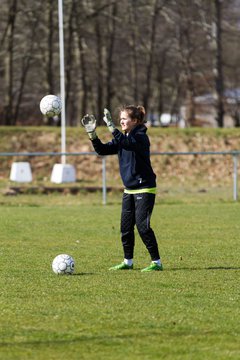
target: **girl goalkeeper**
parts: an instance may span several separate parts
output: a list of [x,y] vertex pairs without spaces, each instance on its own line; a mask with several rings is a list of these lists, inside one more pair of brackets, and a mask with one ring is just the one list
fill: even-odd
[[124,255],[123,262],[110,268],[109,270],[128,270],[133,269],[134,246],[135,244],[134,227],[136,226],[140,236],[148,251],[151,259],[151,264],[142,270],[143,272],[158,271],[163,270],[162,264],[160,258],[157,241],[154,233],[150,225],[150,220],[154,205],[156,190],[156,176],[153,171],[150,160],[150,144],[149,139],[146,133],[148,128],[144,125],[145,109],[141,106],[129,106],[121,107],[120,114],[120,124],[123,132],[119,131],[115,126],[113,122],[109,111],[104,108],[104,117],[103,119],[113,136],[113,141],[103,144],[96,134],[96,120],[93,115],[85,115],[82,120],[82,124],[87,132],[95,150],[100,155],[107,155],[118,154],[121,178],[125,187],[122,202],[121,225],[121,237]]

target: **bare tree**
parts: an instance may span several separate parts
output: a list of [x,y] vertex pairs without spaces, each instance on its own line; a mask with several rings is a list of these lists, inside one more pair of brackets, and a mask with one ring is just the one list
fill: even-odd
[[197,0],[196,3],[198,7],[201,18],[201,22],[206,35],[207,45],[210,50],[212,54],[212,65],[213,91],[215,96],[216,120],[219,127],[224,127],[224,86],[223,67],[222,28],[222,0],[215,0],[210,3],[210,6],[206,6],[206,2],[203,0]]
[[215,15],[213,25],[213,40],[215,43],[216,52],[215,61],[214,72],[215,78],[216,100],[216,113],[217,111],[216,119],[219,127],[224,127],[224,102],[223,98],[224,92],[223,66],[222,51],[222,0],[214,0],[215,10]]
[[104,105],[103,101],[104,91],[104,73],[103,75],[104,67],[104,61],[103,56],[104,56],[103,52],[104,42],[100,25],[100,20],[98,15],[95,21],[95,25],[96,47],[96,85],[97,99],[96,106],[97,104],[96,111],[99,116],[102,112],[102,110]]
[[[76,108],[73,101],[71,101],[71,89],[73,85],[72,83],[73,81],[73,76],[72,76],[74,64],[74,54],[75,56],[74,47],[75,43],[74,42],[74,37],[75,27],[74,22],[75,4],[73,0],[70,0],[69,7],[69,15],[67,19],[67,25],[68,29],[66,39],[66,60],[65,64],[66,64],[65,68],[66,76],[65,94],[66,108],[66,114],[70,116],[66,116],[66,121],[67,125],[71,125],[71,126],[75,125],[74,120],[73,120],[76,115]],[[70,107],[72,111],[67,111]]]
[[196,68],[196,64],[194,60],[194,56],[199,49],[199,42],[196,41],[195,37],[193,38],[194,33],[193,29],[196,25],[195,21],[193,14],[194,9],[193,8],[194,4],[193,4],[188,0],[181,0],[180,2],[176,2],[177,20],[176,31],[178,43],[178,49],[182,66],[184,73],[185,84],[186,90],[186,96],[188,103],[188,109],[189,109],[186,120],[188,125],[195,125],[195,106],[194,99],[196,95],[196,82],[195,78]]
[[[240,10],[239,1],[205,0],[98,0],[65,0],[64,5],[64,20],[67,122],[72,126],[76,125],[78,119],[86,112],[93,112],[100,118],[104,107],[114,108],[123,103],[143,103],[148,112],[157,113],[159,117],[162,112],[177,113],[188,97],[190,104],[189,125],[196,124],[194,102],[195,96],[210,92],[215,94],[216,104],[216,118],[219,127],[224,126],[224,88],[238,88],[240,81],[240,73],[238,65],[240,60],[239,39],[239,20]],[[58,94],[60,89],[59,60],[58,11],[57,2],[46,0],[39,2],[32,0],[2,0],[0,18],[0,81],[5,85],[0,88],[0,121],[1,125],[28,124],[42,124],[44,120],[39,110],[39,100],[48,93]]]
[[160,0],[155,0],[153,6],[151,21],[151,26],[149,44],[149,49],[147,66],[146,71],[146,84],[145,91],[143,95],[143,104],[146,110],[148,110],[149,100],[151,96],[151,85],[153,69],[154,56],[155,46],[156,36],[156,32],[158,21],[158,17],[160,9],[161,9],[160,4]]
[[47,65],[46,63],[47,71],[46,70],[47,78],[47,93],[52,94],[54,93],[54,83],[53,79],[54,71],[53,57],[54,53],[52,50],[54,47],[54,35],[55,27],[54,22],[55,14],[54,7],[55,9],[54,2],[50,0],[48,0],[47,4],[48,18],[48,24],[47,28],[48,32],[47,37],[47,43],[48,45],[46,53]]
[[139,77],[138,72],[139,67],[138,62],[138,27],[136,26],[137,22],[137,16],[136,14],[138,10],[137,9],[136,2],[130,0],[129,5],[129,13],[130,33],[130,37],[131,59],[131,74],[133,90],[133,95],[134,103],[138,103],[139,99],[139,87],[138,82],[139,84],[138,77]]
[[[82,114],[87,113],[87,109],[89,96],[88,71],[87,51],[88,49],[85,38],[85,25],[84,21],[88,21],[87,15],[84,8],[83,4],[79,4],[78,0],[73,0],[73,11],[75,15],[75,23],[78,48],[79,53],[80,63],[77,76],[80,81],[80,89],[79,94],[80,92],[81,103],[80,110]],[[84,18],[85,15],[85,20]]]
[[112,105],[112,101],[115,91],[113,86],[113,82],[114,60],[114,49],[116,37],[117,15],[118,17],[118,5],[116,1],[112,6],[109,7],[108,24],[108,40],[106,50],[107,54],[106,55],[107,59],[106,60],[106,69],[107,67],[106,76],[106,106],[109,110],[110,109]]
[[14,57],[14,46],[15,26],[17,14],[17,10],[18,0],[12,0],[9,4],[8,13],[8,17],[6,31],[2,41],[6,41],[7,45],[6,44],[5,65],[5,86],[6,90],[4,100],[3,125],[12,125],[13,117],[13,99],[14,95],[13,86],[13,77],[14,69],[13,71],[14,63],[13,59]]

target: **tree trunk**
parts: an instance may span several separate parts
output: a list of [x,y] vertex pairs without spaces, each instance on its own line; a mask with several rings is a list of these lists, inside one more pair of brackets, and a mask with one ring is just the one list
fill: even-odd
[[52,0],[48,0],[48,37],[47,66],[47,84],[48,88],[47,90],[48,94],[54,94],[54,90],[53,73],[54,73],[53,68],[53,53],[52,48],[53,50],[53,45],[54,23],[53,24],[54,14],[54,9]]
[[158,102],[157,107],[159,118],[160,119],[162,114],[164,111],[164,100],[163,102],[164,96],[164,85],[163,87],[165,65],[166,61],[166,50],[165,50],[162,55],[161,61],[159,61],[157,65],[158,67],[157,75],[158,91]]
[[151,27],[150,44],[149,49],[150,47],[149,54],[149,59],[147,64],[146,75],[146,87],[145,92],[143,98],[143,104],[146,110],[147,111],[149,103],[149,100],[151,96],[151,85],[152,77],[153,65],[154,53],[155,43],[156,31],[157,19],[159,10],[158,5],[159,0],[155,0],[154,5]]
[[139,101],[138,77],[138,52],[136,28],[136,21],[137,23],[136,15],[136,11],[135,7],[136,5],[134,1],[130,3],[130,14],[129,19],[131,26],[131,53],[132,51],[131,58],[131,72],[133,91],[133,96],[134,102],[136,105]]
[[28,73],[31,60],[31,57],[33,46],[34,39],[33,41],[34,34],[31,40],[31,45],[27,54],[26,57],[23,58],[22,63],[22,71],[20,81],[20,86],[18,91],[18,95],[14,112],[13,117],[13,121],[14,125],[16,124],[18,117],[24,91],[24,88],[27,76]]
[[5,61],[5,74],[6,94],[4,104],[4,124],[8,126],[10,125],[14,125],[13,120],[13,98],[14,100],[13,91],[13,65],[14,45],[15,23],[16,19],[17,9],[17,0],[13,0],[11,4],[9,9],[8,24],[8,29],[7,33],[8,43],[7,51]]
[[97,115],[99,119],[99,120],[101,124],[101,119],[100,115],[102,114],[103,110],[103,60],[103,56],[102,49],[103,51],[102,38],[100,25],[99,20],[97,17],[95,26],[96,42],[97,42],[96,46],[97,66],[97,70],[96,68],[97,74]]
[[80,112],[83,115],[87,114],[88,97],[89,90],[88,92],[87,70],[88,66],[87,61],[85,55],[86,49],[84,37],[83,32],[83,23],[82,25],[80,14],[81,8],[79,8],[77,0],[73,0],[74,9],[75,15],[76,30],[78,39],[78,46],[80,62],[80,73],[79,75],[81,88],[80,89],[80,103],[81,101]]
[[[68,108],[69,102],[70,94],[72,82],[72,78],[71,73],[74,57],[73,56],[74,36],[74,26],[73,28],[74,13],[75,9],[74,8],[74,2],[72,1],[70,13],[68,21],[68,38],[67,42],[66,61],[66,94],[65,98],[66,108],[66,114],[70,115],[69,114]],[[67,118],[66,125],[69,125],[74,126],[72,117],[70,117],[70,121],[68,115]]]
[[216,34],[215,38],[216,44],[216,55],[214,71],[215,79],[216,101],[216,119],[219,127],[224,127],[224,104],[223,100],[224,90],[223,67],[222,58],[222,29],[221,25],[222,21],[222,0],[215,0],[215,24]]
[[114,95],[114,91],[112,86],[113,68],[113,61],[114,47],[116,32],[116,25],[117,7],[117,3],[116,3],[114,4],[113,4],[111,16],[112,20],[110,27],[110,34],[109,45],[107,51],[108,51],[107,56],[107,65],[106,86],[106,107],[111,110],[112,99]]

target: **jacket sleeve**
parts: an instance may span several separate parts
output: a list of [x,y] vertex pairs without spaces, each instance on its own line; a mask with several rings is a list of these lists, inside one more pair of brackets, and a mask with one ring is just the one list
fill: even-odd
[[148,138],[144,135],[146,134],[136,133],[135,135],[131,135],[131,132],[128,136],[122,135],[124,134],[117,129],[115,129],[113,133],[114,138],[117,144],[119,144],[119,147],[130,151],[144,151],[149,147],[149,143]]
[[92,141],[92,142],[94,149],[98,155],[102,155],[102,156],[106,155],[110,155],[117,154],[118,150],[118,146],[116,142],[114,140],[110,142],[103,144],[99,138],[97,136],[97,138]]

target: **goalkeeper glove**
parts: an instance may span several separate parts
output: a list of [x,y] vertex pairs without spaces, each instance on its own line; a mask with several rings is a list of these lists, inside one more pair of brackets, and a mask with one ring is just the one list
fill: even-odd
[[95,117],[93,116],[95,115],[88,115],[88,114],[84,116],[81,121],[82,126],[84,127],[89,136],[90,140],[93,140],[97,138],[97,134],[96,134],[95,130],[97,126]]
[[108,109],[105,108],[104,111],[104,115],[103,120],[106,124],[110,132],[113,133],[115,129],[115,126],[111,117],[111,115]]

